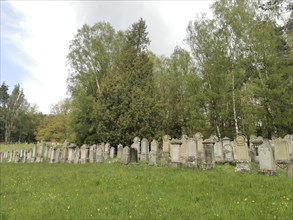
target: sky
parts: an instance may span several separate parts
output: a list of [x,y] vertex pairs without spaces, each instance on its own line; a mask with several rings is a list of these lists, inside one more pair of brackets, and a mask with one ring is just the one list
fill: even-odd
[[135,22],[142,18],[146,21],[151,42],[149,50],[158,55],[162,55],[169,56],[173,51],[176,45],[188,49],[188,47],[184,42],[186,35],[186,30],[188,23],[201,13],[210,13],[209,9],[214,1],[210,0],[175,1],[82,1],[0,1],[1,11],[1,42],[1,61],[0,84],[4,82],[8,85],[10,93],[16,84],[20,84],[29,103],[38,105],[38,110],[46,114],[50,113],[51,106],[59,101],[68,96],[67,89],[66,80],[68,76],[68,68],[66,65],[66,57],[69,51],[69,44],[78,30],[84,24],[92,25],[98,22],[107,21],[117,30],[126,30]]

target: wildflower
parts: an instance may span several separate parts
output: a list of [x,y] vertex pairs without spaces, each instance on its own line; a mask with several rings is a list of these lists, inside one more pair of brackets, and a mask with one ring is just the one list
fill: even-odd
[[243,199],[246,201],[247,201],[247,198]]

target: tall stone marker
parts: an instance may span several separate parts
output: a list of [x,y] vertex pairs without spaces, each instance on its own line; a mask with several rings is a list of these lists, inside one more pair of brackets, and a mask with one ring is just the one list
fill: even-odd
[[176,139],[172,139],[171,142],[171,165],[174,167],[178,167],[180,164],[180,149],[182,142],[181,140]]
[[215,144],[214,140],[208,139],[207,139],[203,141],[204,149],[204,153],[205,159],[203,165],[203,169],[207,169],[205,170],[211,169],[215,167],[214,148],[214,144]]
[[236,166],[235,170],[236,172],[243,171],[250,171],[250,160],[248,147],[247,142],[247,138],[243,135],[238,135],[235,140],[235,153],[237,158],[236,162]]

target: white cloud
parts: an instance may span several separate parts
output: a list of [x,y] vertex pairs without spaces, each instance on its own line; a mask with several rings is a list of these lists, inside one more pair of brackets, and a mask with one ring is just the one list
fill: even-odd
[[75,14],[69,3],[62,1],[58,2],[52,1],[41,2],[33,1],[14,1],[9,2],[16,13],[20,13],[21,19],[18,24],[21,32],[12,38],[14,42],[32,62],[29,64],[22,61],[22,57],[14,56],[15,61],[20,64],[30,73],[21,84],[24,89],[25,94],[29,102],[35,103],[39,106],[39,110],[45,113],[49,113],[51,105],[57,102],[66,96],[66,79],[68,72],[66,66],[66,56],[68,52],[69,41],[72,39],[76,31],[75,20]]

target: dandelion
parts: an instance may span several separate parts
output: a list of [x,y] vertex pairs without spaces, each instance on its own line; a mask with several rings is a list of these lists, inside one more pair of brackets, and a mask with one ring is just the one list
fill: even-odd
[[253,203],[256,201],[252,200],[252,204]]
[[131,214],[129,217],[132,218]]
[[100,210],[98,207],[97,211],[99,212]]
[[[289,198],[287,198],[287,201],[289,201]],[[5,196],[4,195],[4,197],[5,197]]]
[[70,207],[70,206],[68,206],[67,208],[69,211]]
[[243,199],[246,201],[247,201],[247,198]]

